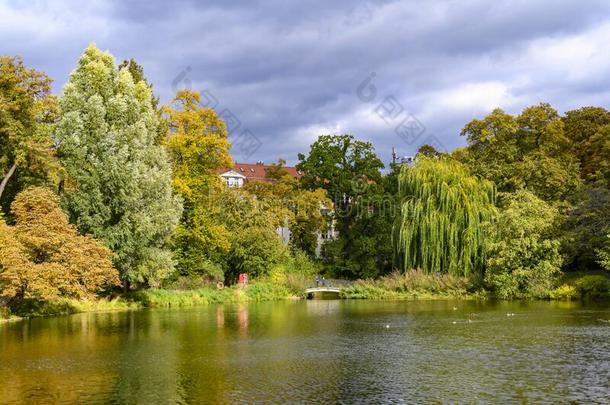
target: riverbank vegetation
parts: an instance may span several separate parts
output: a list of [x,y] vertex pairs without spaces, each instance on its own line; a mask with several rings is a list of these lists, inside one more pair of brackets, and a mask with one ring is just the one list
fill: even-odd
[[[203,106],[198,92],[180,89],[168,105],[161,105],[141,66],[133,59],[117,65],[112,55],[91,45],[85,50],[59,97],[51,94],[51,78],[25,65],[19,57],[0,56],[0,317],[135,308],[146,306],[174,306],[301,297],[317,275],[355,281],[341,292],[343,298],[398,299],[430,298],[575,299],[604,299],[609,297],[610,243],[610,112],[600,107],[584,107],[561,115],[547,103],[528,107],[515,116],[498,109],[466,124],[462,132],[468,145],[448,153],[423,144],[413,164],[390,163],[386,169],[371,143],[349,135],[321,135],[298,159],[299,178],[289,175],[282,159],[267,169],[266,182],[248,183],[244,188],[229,188],[219,179],[218,170],[233,166],[226,122],[211,108]],[[251,277],[249,286],[235,286],[242,272]],[[288,244],[277,234],[280,227],[290,231]]]

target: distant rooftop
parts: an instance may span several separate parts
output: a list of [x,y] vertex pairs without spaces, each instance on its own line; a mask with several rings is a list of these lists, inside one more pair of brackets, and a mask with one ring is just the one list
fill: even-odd
[[[261,161],[254,163],[235,163],[233,167],[220,169],[215,172],[221,175],[230,171],[233,171],[242,175],[245,177],[247,182],[270,182],[274,181],[266,177],[267,170],[274,165],[266,165]],[[288,166],[281,167],[290,175],[296,178],[302,178],[303,173],[294,167]]]

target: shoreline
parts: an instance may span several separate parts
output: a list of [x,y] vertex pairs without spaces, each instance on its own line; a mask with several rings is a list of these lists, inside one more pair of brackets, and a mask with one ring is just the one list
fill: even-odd
[[[134,291],[111,298],[103,298],[93,301],[82,301],[64,298],[52,302],[38,303],[31,303],[10,313],[7,309],[4,313],[9,317],[0,317],[0,325],[31,318],[68,315],[80,313],[129,311],[150,308],[181,308],[203,306],[211,304],[221,304],[276,301],[287,300],[302,300],[307,298],[304,285],[291,285],[264,280],[258,280],[245,286],[237,285],[221,289],[210,286],[197,289],[149,289]],[[498,298],[491,295],[490,292],[475,284],[467,282],[463,279],[441,284],[431,283],[432,278],[418,278],[407,283],[399,279],[388,277],[375,280],[359,280],[341,290],[336,299],[340,300],[385,301],[444,301],[452,300],[463,301],[484,301]],[[576,289],[578,277],[568,280],[564,279],[556,289],[547,292],[546,296],[532,297],[514,297],[508,301],[553,301],[606,300],[610,298],[607,294],[596,296]]]

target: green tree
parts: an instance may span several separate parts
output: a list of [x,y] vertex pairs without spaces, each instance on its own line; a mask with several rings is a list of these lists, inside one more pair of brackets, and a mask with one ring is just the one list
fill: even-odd
[[[323,251],[324,260],[336,276],[347,277],[364,277],[378,274],[377,262],[380,260],[372,246],[379,242],[368,238],[372,236],[364,232],[370,231],[372,220],[379,212],[375,207],[376,201],[382,199],[383,191],[381,169],[385,166],[377,156],[371,143],[357,140],[351,135],[322,135],[312,144],[308,155],[300,154],[297,168],[304,173],[301,180],[303,187],[311,190],[318,189],[325,189],[333,204],[334,212],[333,216],[340,239],[325,244]],[[384,257],[381,262],[387,262]]]
[[0,56],[0,202],[7,212],[11,202],[17,193],[29,185],[47,183],[59,170],[52,147],[51,126],[56,117],[55,98],[49,95],[51,80],[43,73],[27,67],[20,58]]
[[573,147],[573,153],[578,159],[580,163],[581,173],[582,179],[588,183],[594,183],[599,179],[603,179],[606,183],[607,188],[610,184],[610,112],[603,108],[599,107],[584,107],[576,110],[568,111],[562,119],[565,129],[566,136],[571,140]]
[[292,176],[283,168],[285,161],[281,160],[276,164],[267,169],[266,176],[271,182],[252,182],[245,185],[244,190],[256,196],[259,201],[264,201],[270,211],[276,218],[277,225],[288,227],[290,234],[290,244],[293,249],[304,252],[311,258],[315,258],[319,234],[326,231],[328,227],[328,212],[333,205],[328,197],[325,189],[306,190],[301,187],[300,181]]
[[500,298],[547,297],[562,266],[562,258],[559,252],[560,242],[554,237],[559,215],[558,210],[524,189],[514,193],[502,195],[501,209],[490,244],[485,281]]
[[61,99],[62,116],[55,134],[59,143],[58,154],[69,176],[64,188],[62,198],[72,220],[81,232],[88,233],[105,242],[114,252],[114,262],[120,273],[126,287],[143,285],[156,286],[173,271],[173,260],[167,247],[181,214],[181,200],[172,192],[170,161],[164,148],[155,141],[159,119],[153,107],[151,90],[144,81],[135,82],[127,69],[118,70],[113,57],[91,45],[84,52],[64,89]]
[[397,251],[402,257],[404,270],[420,269],[428,273],[439,272],[463,276],[483,272],[486,259],[486,243],[489,233],[489,225],[493,220],[495,212],[495,189],[491,182],[479,179],[471,175],[466,167],[458,162],[449,158],[428,158],[421,156],[413,167],[404,166],[399,177],[399,194],[401,198],[401,211],[396,224],[396,235]]
[[494,182],[500,192],[511,192],[524,188],[534,193],[545,201],[553,202],[566,201],[581,187],[578,162],[571,152],[572,144],[569,138],[565,135],[563,122],[555,110],[548,103],[526,108],[519,116],[514,117],[498,109],[481,120],[476,119],[467,124],[461,132],[468,138],[468,148],[453,155],[469,166],[474,174]]
[[607,234],[605,240],[605,246],[597,251],[598,255],[599,264],[604,268],[607,270],[610,270],[610,234]]

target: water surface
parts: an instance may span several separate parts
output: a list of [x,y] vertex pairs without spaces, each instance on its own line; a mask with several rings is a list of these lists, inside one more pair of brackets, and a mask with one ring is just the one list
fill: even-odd
[[406,402],[499,403],[510,401],[542,403],[571,402],[610,402],[610,305],[552,302],[438,302],[300,301],[252,304],[207,306],[202,308],[87,314],[24,321],[0,325],[0,403],[166,403],[337,402],[402,403]]

